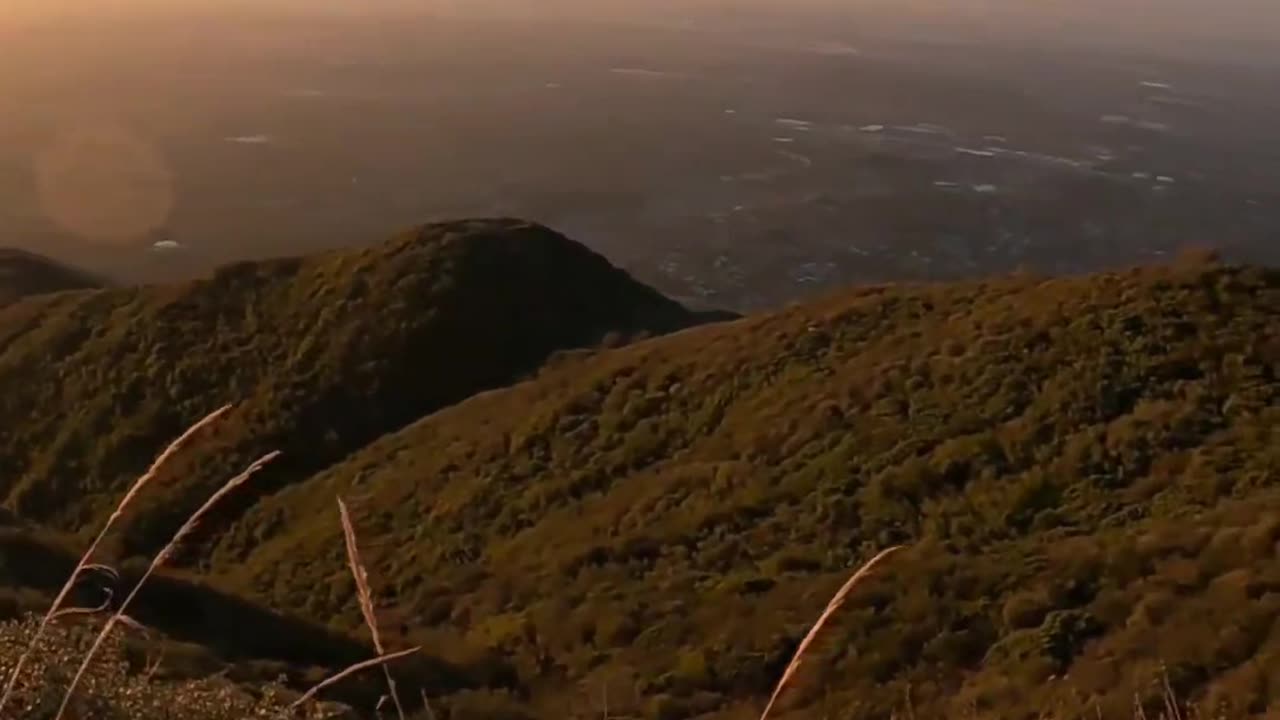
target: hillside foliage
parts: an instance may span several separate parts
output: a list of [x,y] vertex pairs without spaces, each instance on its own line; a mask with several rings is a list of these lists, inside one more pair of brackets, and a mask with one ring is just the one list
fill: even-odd
[[155,494],[122,535],[125,554],[144,554],[169,535],[218,484],[269,449],[285,455],[256,485],[261,493],[290,483],[342,458],[380,436],[470,395],[521,379],[554,352],[683,328],[700,318],[635,281],[601,257],[546,228],[513,220],[474,220],[420,227],[366,250],[229,266],[204,279],[181,285],[104,290],[30,298],[0,311],[0,499],[25,519],[68,531],[80,531],[105,514],[164,442],[216,406],[237,402],[234,419],[204,456],[173,473],[182,478]]
[[529,688],[635,682],[633,694],[670,715],[696,715],[762,691],[846,570],[888,544],[913,544],[848,615],[799,706],[825,703],[852,718],[886,717],[911,690],[917,710],[942,718],[970,708],[1001,717],[1031,717],[1058,703],[1099,704],[1109,717],[1132,707],[1135,692],[1158,703],[1162,664],[1176,689],[1243,717],[1277,709],[1280,614],[1280,272],[1197,266],[1045,281],[1026,278],[947,286],[867,289],[775,315],[708,327],[546,369],[536,380],[439,412],[255,507],[220,546],[213,566],[275,607],[355,627],[349,586],[342,581],[336,516],[327,508],[336,493],[361,499],[365,532],[386,538],[370,562],[383,582],[381,592],[407,614],[408,640],[501,647]]
[[[545,230],[501,224],[499,232],[420,231],[368,252],[240,267],[191,287],[62,295],[0,312],[0,417],[0,476],[17,515],[73,531],[92,521],[173,429],[226,400],[245,399],[221,445],[241,454],[280,446],[296,463],[249,497],[185,558],[215,586],[309,622],[360,637],[362,627],[334,498],[351,502],[390,646],[422,645],[443,667],[469,670],[432,689],[449,719],[600,717],[603,702],[612,718],[753,717],[809,625],[850,570],[887,545],[908,544],[848,604],[774,717],[887,718],[908,708],[919,717],[1132,717],[1136,698],[1155,718],[1169,692],[1227,718],[1266,717],[1280,710],[1280,271],[1199,262],[1073,278],[1018,277],[939,285],[867,287],[763,316],[705,325],[620,347],[602,347],[603,334],[676,331],[702,320],[630,282],[584,251],[535,252],[503,238],[513,232],[561,247]],[[226,468],[195,459],[129,521],[123,554],[143,550]]]

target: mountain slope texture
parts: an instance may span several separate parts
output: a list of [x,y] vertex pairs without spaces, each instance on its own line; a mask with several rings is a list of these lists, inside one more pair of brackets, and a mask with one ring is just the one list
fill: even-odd
[[675,330],[696,322],[698,317],[636,282],[601,257],[543,227],[512,220],[474,221],[424,226],[368,250],[231,266],[187,285],[61,294],[0,308],[0,497],[22,517],[66,530],[82,530],[88,517],[103,518],[156,449],[213,408],[232,401],[238,406],[208,455],[174,471],[183,481],[164,485],[124,537],[128,553],[156,548],[219,483],[269,448],[285,454],[256,487],[278,487],[322,468],[381,435],[475,393],[518,380],[556,351],[593,345],[607,339]]
[[[764,691],[829,595],[854,565],[889,544],[911,544],[845,614],[823,657],[791,699],[815,715],[836,709],[850,717],[883,717],[901,708],[908,689],[924,717],[950,717],[975,707],[983,716],[1025,717],[1080,697],[1114,715],[1130,711],[1135,694],[1158,703],[1162,662],[1176,691],[1243,716],[1276,707],[1275,668],[1280,661],[1280,487],[1280,273],[1201,267],[1046,281],[1022,279],[938,287],[868,289],[779,314],[709,327],[545,370],[536,380],[460,404],[379,441],[340,465],[259,505],[226,538],[214,565],[276,607],[358,626],[348,590],[318,597],[312,587],[343,587],[333,495],[352,495],[362,503],[365,532],[387,539],[371,560],[382,579],[381,595],[402,606],[425,641],[500,646],[532,687],[559,676],[567,687],[638,684],[639,713],[697,714]],[[613,688],[617,711],[632,690]]]
[[[1280,705],[1280,271],[1201,263],[1051,280],[1023,276],[958,284],[861,288],[773,314],[694,327],[701,319],[637,285],[588,252],[535,225],[474,222],[415,231],[368,252],[239,266],[193,286],[64,294],[0,309],[0,473],[9,507],[21,518],[76,532],[101,521],[128,481],[181,426],[226,401],[241,403],[217,442],[160,487],[132,516],[116,553],[145,552],[236,463],[272,447],[295,459],[246,496],[183,559],[217,588],[357,637],[362,626],[334,498],[350,501],[390,646],[417,645],[451,663],[493,658],[491,690],[432,687],[448,717],[755,717],[798,642],[850,570],[887,545],[907,545],[849,598],[775,711],[779,717],[1132,717],[1138,701],[1156,718],[1168,693],[1226,718],[1270,717]],[[599,338],[685,330],[618,347]]]
[[90,275],[37,255],[14,249],[0,248],[0,307],[27,296],[100,287],[102,283]]

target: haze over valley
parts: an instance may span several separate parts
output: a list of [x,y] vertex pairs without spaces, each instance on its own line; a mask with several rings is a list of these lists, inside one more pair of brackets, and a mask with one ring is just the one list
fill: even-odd
[[1280,254],[1280,138],[1273,132],[1280,109],[1274,86],[1278,59],[1242,38],[1230,52],[1208,27],[1202,43],[1158,41],[1126,26],[1051,42],[1042,40],[1055,12],[1082,24],[1102,9],[1029,13],[1001,7],[945,12],[908,5],[895,14],[878,2],[848,10],[813,2],[789,14],[770,4],[676,3],[645,13],[605,5],[590,14],[573,4],[451,3],[361,11],[342,5],[174,9],[126,2],[96,21],[72,12],[2,27],[5,65],[0,71],[0,222],[7,243],[128,282],[196,276],[223,262],[363,244],[423,219],[507,215],[542,221],[582,241],[661,290],[687,301],[742,310],[777,305],[858,282],[981,276],[1022,267],[1059,274],[1163,259],[1187,246],[1220,248],[1236,259],[1275,262]]

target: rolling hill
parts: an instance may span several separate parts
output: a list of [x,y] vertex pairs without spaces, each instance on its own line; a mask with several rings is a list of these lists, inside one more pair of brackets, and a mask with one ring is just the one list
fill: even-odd
[[38,255],[15,249],[0,248],[0,307],[27,296],[101,287],[104,282],[83,272]]
[[470,395],[517,381],[554,353],[684,328],[705,319],[641,285],[597,255],[546,228],[513,220],[472,220],[415,228],[368,250],[227,266],[211,277],[187,284],[58,294],[0,308],[0,499],[23,519],[74,532],[111,507],[160,446],[215,406],[236,401],[236,411],[207,455],[175,470],[183,482],[168,484],[124,536],[126,555],[154,548],[156,537],[168,537],[213,487],[269,447],[286,454],[257,487],[263,493],[309,475],[384,434]]
[[274,447],[293,460],[243,497],[183,559],[188,573],[231,597],[355,636],[361,627],[334,498],[350,501],[391,646],[421,645],[446,668],[492,659],[496,680],[434,683],[440,710],[452,719],[601,716],[649,718],[754,717],[801,636],[852,567],[887,545],[909,545],[853,598],[779,710],[796,717],[882,718],[909,710],[921,717],[1132,717],[1135,697],[1156,715],[1165,688],[1227,718],[1264,717],[1280,704],[1280,442],[1280,270],[1197,262],[1072,278],[1015,277],[947,284],[858,288],[771,314],[738,319],[690,314],[548,229],[512,221],[471,221],[417,229],[369,251],[237,266],[192,285],[64,294],[0,308],[0,477],[8,506],[23,520],[81,534],[101,520],[126,483],[180,427],[226,401],[241,402],[220,435],[139,505],[114,551],[125,557],[146,552],[242,460]]
[[607,686],[615,712],[662,718],[728,711],[765,691],[802,633],[851,566],[891,543],[913,544],[856,604],[793,704],[815,717],[838,707],[848,718],[888,717],[910,692],[921,717],[953,717],[975,708],[985,717],[1027,717],[1064,703],[1126,717],[1136,694],[1158,704],[1162,662],[1176,691],[1245,718],[1280,701],[1266,673],[1280,661],[1280,334],[1280,272],[1200,266],[1051,280],[1021,278],[957,285],[863,289],[781,313],[702,328],[546,369],[530,382],[463,402],[376,442],[338,465],[259,504],[225,537],[213,561],[228,582],[279,608],[354,629],[359,623],[341,562],[334,495],[349,496],[363,510],[362,531],[383,541],[371,554],[381,596],[404,612],[407,638],[435,646],[497,647],[517,664],[539,715],[561,715]]

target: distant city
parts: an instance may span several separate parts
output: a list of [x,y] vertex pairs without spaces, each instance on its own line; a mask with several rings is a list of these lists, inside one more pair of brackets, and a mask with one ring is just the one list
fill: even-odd
[[[546,36],[546,26],[471,19],[378,20],[299,15],[247,34],[213,20],[199,36],[103,30],[90,43],[62,55],[57,78],[6,77],[10,96],[25,112],[0,116],[0,213],[9,243],[133,282],[188,277],[227,261],[371,243],[410,223],[463,216],[512,215],[545,222],[600,251],[646,281],[687,302],[745,310],[776,306],[851,283],[945,279],[1028,268],[1058,274],[1163,259],[1187,247],[1214,247],[1242,260],[1280,261],[1280,142],[1271,70],[1262,65],[1183,63],[1164,57],[939,42],[876,34],[824,38],[813,26],[798,27],[786,43],[702,24],[566,27],[567,43]],[[55,45],[33,32],[7,50],[22,65],[38,66]]]

